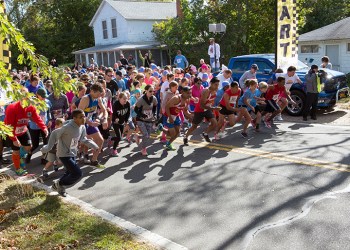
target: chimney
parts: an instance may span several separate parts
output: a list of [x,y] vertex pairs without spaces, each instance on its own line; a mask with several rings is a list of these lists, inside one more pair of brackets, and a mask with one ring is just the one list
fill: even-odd
[[181,6],[181,0],[176,0],[176,5],[177,17],[182,19],[183,18],[183,14]]

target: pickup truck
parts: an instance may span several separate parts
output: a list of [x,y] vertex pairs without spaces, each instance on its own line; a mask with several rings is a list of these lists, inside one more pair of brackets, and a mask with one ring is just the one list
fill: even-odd
[[[274,54],[255,54],[251,55],[244,55],[230,58],[227,68],[232,70],[232,77],[233,81],[238,81],[245,71],[249,70],[252,64],[257,64],[259,69],[256,75],[258,81],[268,81],[272,76],[275,66],[275,58]],[[350,91],[347,82],[346,74],[337,71],[326,69],[319,69],[323,85],[323,91],[319,93],[318,104],[319,108],[332,108],[340,98],[348,96]],[[286,108],[287,113],[293,116],[298,116],[302,114],[305,104],[306,94],[305,90],[306,90],[305,84],[294,83],[290,90],[291,98],[298,104],[294,106],[290,105]],[[305,76],[310,68],[299,60],[296,73],[303,82],[305,80]],[[283,72],[288,72],[285,68]]]

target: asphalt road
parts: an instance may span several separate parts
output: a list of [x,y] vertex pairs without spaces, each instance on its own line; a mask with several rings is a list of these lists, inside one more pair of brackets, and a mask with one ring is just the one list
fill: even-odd
[[[84,177],[74,186],[66,190],[69,194],[169,239],[190,249],[349,249],[350,211],[350,174],[350,128],[343,126],[313,125],[309,123],[292,123],[284,122],[271,129],[262,128],[262,132],[258,134],[252,131],[248,140],[240,137],[239,132],[240,126],[227,130],[226,137],[214,143],[206,144],[199,136],[199,131],[191,138],[189,147],[181,145],[182,137],[178,141],[176,151],[166,152],[160,143],[155,143],[148,152],[154,153],[145,158],[141,155],[134,144],[128,147],[126,143],[121,144],[122,149],[119,156],[110,158],[107,153],[103,156],[108,168],[101,172],[88,166],[83,166]],[[35,158],[29,166],[35,172],[40,173],[39,158]],[[47,184],[64,172],[53,173]]]

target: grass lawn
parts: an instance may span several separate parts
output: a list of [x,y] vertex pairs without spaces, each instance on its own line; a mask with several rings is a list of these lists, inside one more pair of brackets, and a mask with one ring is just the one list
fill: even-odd
[[22,184],[5,175],[0,174],[0,249],[58,249],[56,250],[66,249],[156,249],[155,248],[137,240],[131,235],[111,224],[97,217],[91,215],[81,210],[78,206],[67,204],[61,201],[60,197],[49,195],[44,190],[38,190],[27,184]]

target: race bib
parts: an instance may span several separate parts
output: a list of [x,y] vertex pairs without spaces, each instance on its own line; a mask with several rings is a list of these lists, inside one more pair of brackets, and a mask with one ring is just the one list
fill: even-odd
[[273,95],[272,99],[275,101],[277,101],[279,98],[279,94],[274,94],[276,95]]
[[77,149],[78,147],[79,138],[72,138],[72,139],[70,147],[72,149]]
[[57,118],[62,118],[63,117],[63,113],[62,110],[54,110],[53,112],[55,120]]
[[229,101],[231,105],[231,106],[235,107],[236,105],[238,96],[231,96]]
[[27,130],[27,126],[18,126],[20,127],[16,127],[15,132],[15,134],[21,134],[26,132]]
[[146,119],[152,119],[153,117],[153,115],[152,110],[143,110],[143,113],[147,116]]

